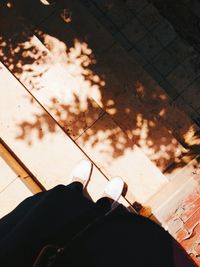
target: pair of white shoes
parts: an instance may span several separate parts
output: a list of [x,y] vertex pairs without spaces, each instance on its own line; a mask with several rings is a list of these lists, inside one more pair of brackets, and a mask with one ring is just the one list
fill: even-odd
[[[77,181],[83,184],[83,187],[87,187],[86,186],[90,178],[92,171],[92,163],[88,160],[83,159],[83,160],[80,161],[72,172],[71,177],[72,175],[72,182]],[[102,197],[107,197],[111,199],[115,202],[117,202],[119,199],[123,191],[124,185],[124,183],[122,179],[118,177],[114,177],[109,181],[104,190]]]

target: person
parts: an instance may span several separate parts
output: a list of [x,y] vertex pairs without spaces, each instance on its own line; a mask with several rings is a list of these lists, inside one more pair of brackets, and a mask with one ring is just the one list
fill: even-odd
[[105,188],[101,198],[95,203],[90,199],[85,196],[85,190],[92,172],[92,164],[87,160],[82,160],[73,171],[72,176],[72,182],[68,185],[59,185],[49,190],[37,194],[26,199],[21,203],[11,212],[0,220],[0,262],[2,267],[11,267],[15,266],[24,267],[79,267],[86,267],[134,266],[141,267],[145,266],[160,267],[171,267],[175,266],[182,267],[194,266],[181,251],[179,254],[181,259],[179,266],[174,257],[174,242],[172,237],[162,228],[152,221],[139,215],[131,213],[122,205],[117,202],[123,191],[124,183],[122,179],[118,177],[111,179]]

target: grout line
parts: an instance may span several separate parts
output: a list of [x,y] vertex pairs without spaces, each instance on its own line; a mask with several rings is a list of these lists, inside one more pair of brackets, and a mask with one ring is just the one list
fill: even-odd
[[127,43],[131,46],[132,43],[130,41],[123,33],[121,30],[122,29],[135,18],[131,18],[128,22],[123,24],[121,27],[121,28],[117,26],[107,14],[101,10],[95,2],[93,2],[93,4],[99,12],[101,12],[103,18],[104,16],[115,29],[117,31],[113,33],[109,30],[109,28],[104,25],[90,10],[90,8],[88,8],[90,13],[95,17],[95,18],[107,31],[112,36],[114,40],[114,43],[118,42],[115,38],[115,34],[116,36],[118,32],[119,33],[126,39]]
[[18,179],[19,179],[19,176],[16,177],[6,186],[0,191],[0,194],[5,191],[8,187]]
[[79,136],[74,139],[75,142],[89,129],[93,127],[95,123],[96,124],[102,117],[104,117],[106,113],[105,110],[93,123],[84,130],[83,131]]
[[31,30],[35,30],[35,28],[39,27],[41,24],[45,22],[45,20],[46,20],[53,16],[58,10],[58,4],[55,5],[54,3],[55,7],[54,11],[53,9],[51,13],[42,19],[40,20],[42,21],[40,21],[34,25],[33,24],[33,28],[31,28]]

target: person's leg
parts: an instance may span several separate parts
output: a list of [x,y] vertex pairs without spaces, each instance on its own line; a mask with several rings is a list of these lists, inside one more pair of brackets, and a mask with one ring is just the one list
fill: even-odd
[[[51,194],[54,189],[52,189],[47,191],[41,192],[32,196],[27,198],[23,201],[12,211],[8,214],[2,218],[0,220],[0,240],[2,240],[17,224],[23,220],[24,216],[31,212],[35,205],[39,204],[42,200],[44,196]],[[92,164],[87,160],[81,160],[77,165],[72,172],[72,178],[71,176],[72,181],[76,181],[76,180],[80,181],[83,185],[86,184],[90,177],[92,169]],[[83,192],[82,187],[78,182],[77,184],[73,183],[68,186],[68,190],[73,189],[78,191],[82,194]]]
[[[17,224],[21,222],[26,215],[31,212],[32,209],[42,201],[44,197],[46,197],[51,194],[54,190],[54,188],[47,191],[44,191],[27,198],[20,203],[17,207],[5,216],[4,217],[0,219],[0,240],[2,240]],[[76,190],[82,194],[83,190],[82,189],[82,185],[78,183],[73,183],[68,186],[68,190],[72,189]]]
[[76,182],[66,186],[60,185],[48,191],[34,207],[24,216],[0,242],[0,255],[1,261],[4,261],[4,266],[12,266],[16,261],[21,266],[29,266],[35,256],[44,245],[51,243],[61,242],[64,240],[70,239],[76,230],[81,222],[78,218],[84,217],[83,214],[87,213],[88,210],[94,208],[94,203],[90,200],[84,197],[82,193],[82,189],[83,187],[81,183]]
[[[6,221],[9,222],[12,217],[20,219],[15,221],[15,225],[12,220],[12,226],[0,241],[0,256],[2,263],[4,260],[4,266],[11,266],[17,262],[22,266],[28,266],[31,262],[36,254],[43,246],[49,243],[61,242],[72,236],[82,222],[78,219],[89,209],[93,208],[94,203],[83,195],[83,186],[86,185],[90,177],[92,168],[92,164],[86,160],[82,160],[76,167],[72,173],[71,181],[76,181],[66,186],[62,185],[57,186],[50,190],[46,191],[37,203],[35,200],[38,197],[32,197],[23,203],[20,208],[13,211],[12,215],[8,215],[2,222],[3,226]],[[30,208],[29,204],[33,204],[34,201],[34,205]],[[80,182],[76,182],[77,179]],[[25,210],[25,216],[23,216]]]
[[47,193],[47,191],[45,191],[36,194],[32,196],[27,198],[23,201],[12,211],[2,218],[0,220],[0,240],[2,240],[16,225],[19,221],[23,219],[24,216],[38,203]]

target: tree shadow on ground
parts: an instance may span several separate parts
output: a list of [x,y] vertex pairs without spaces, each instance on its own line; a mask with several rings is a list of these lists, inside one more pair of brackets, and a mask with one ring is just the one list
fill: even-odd
[[[29,91],[45,108],[69,136],[74,140],[79,140],[83,143],[89,143],[94,148],[101,143],[106,143],[106,151],[112,159],[122,156],[127,149],[133,149],[135,145],[139,146],[146,155],[164,172],[172,173],[175,169],[183,167],[199,153],[200,133],[188,121],[184,121],[184,117],[154,82],[143,73],[138,76],[139,71],[130,76],[129,65],[120,65],[118,70],[122,69],[123,82],[115,68],[119,62],[117,57],[113,59],[113,70],[106,61],[112,62],[110,55],[106,55],[106,59],[102,61],[100,54],[90,47],[87,35],[93,33],[76,32],[71,24],[73,20],[73,14],[68,7],[62,7],[55,5],[55,11],[51,11],[47,22],[41,20],[33,25],[29,17],[30,13],[23,8],[23,1],[5,1],[0,7],[1,11],[0,56],[1,60]],[[25,141],[30,145],[32,144],[31,135],[36,129],[38,139],[43,140],[47,131],[54,134],[57,128],[52,125],[50,118],[45,111],[34,114],[34,120],[19,122],[18,126],[21,132],[16,138]],[[31,8],[36,3],[37,8],[42,8],[47,13],[42,3],[38,1],[31,1]],[[113,123],[104,122],[108,115],[112,117]],[[30,96],[30,104],[35,102]],[[46,127],[46,132],[41,130]],[[42,12],[38,11],[41,16]],[[173,115],[173,111],[177,113]]]

